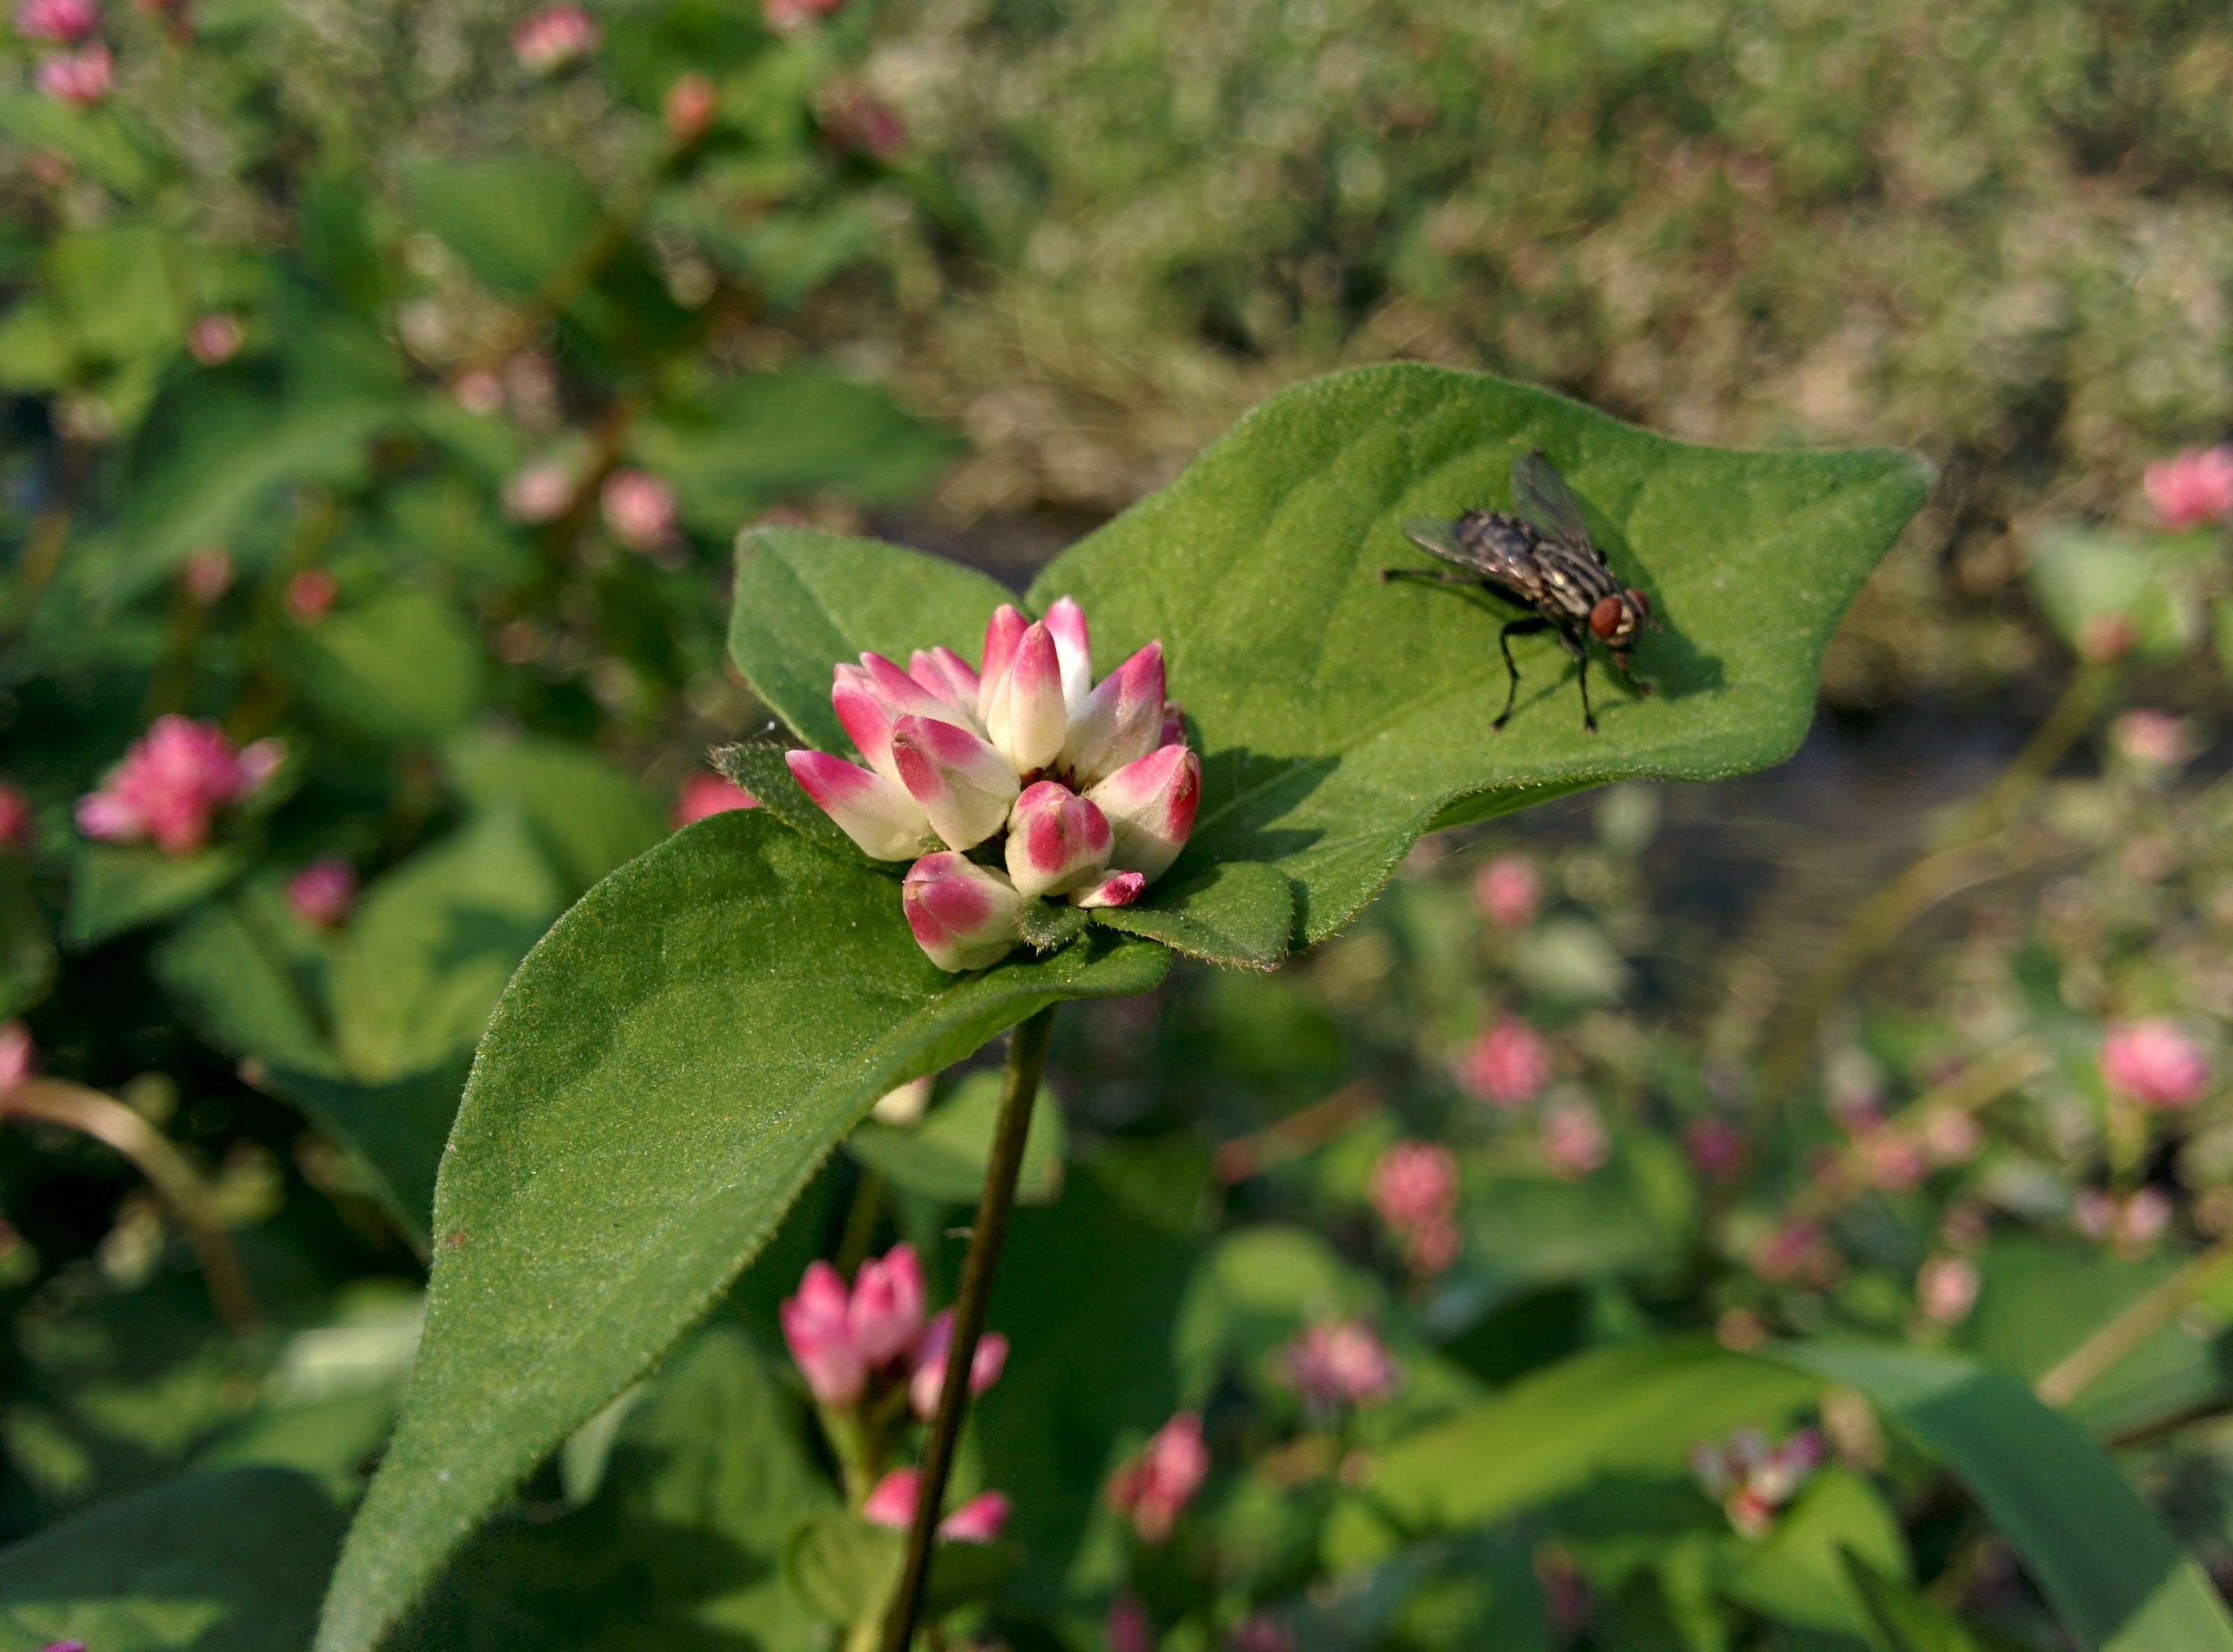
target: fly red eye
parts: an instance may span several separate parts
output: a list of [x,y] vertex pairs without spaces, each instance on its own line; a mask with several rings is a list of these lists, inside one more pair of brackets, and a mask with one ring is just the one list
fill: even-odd
[[1589,626],[1593,634],[1601,640],[1610,639],[1621,628],[1624,616],[1621,598],[1615,596],[1605,596],[1595,604],[1590,613]]
[[1625,592],[1629,603],[1643,616],[1648,619],[1650,615],[1651,608],[1646,594],[1641,589],[1631,588]]

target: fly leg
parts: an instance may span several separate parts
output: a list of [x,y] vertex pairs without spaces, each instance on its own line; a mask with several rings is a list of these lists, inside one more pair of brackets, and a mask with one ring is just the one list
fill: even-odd
[[1579,636],[1561,627],[1559,633],[1562,645],[1577,660],[1579,666],[1578,678],[1585,718],[1584,725],[1585,732],[1593,735],[1599,732],[1591,705],[1587,683],[1588,654],[1585,646]]
[[1520,676],[1509,650],[1509,638],[1515,634],[1534,634],[1551,628],[1551,622],[1538,615],[1507,622],[1499,633],[1500,648],[1508,673],[1508,690],[1507,705],[1492,724],[1493,730],[1501,731],[1513,712]]

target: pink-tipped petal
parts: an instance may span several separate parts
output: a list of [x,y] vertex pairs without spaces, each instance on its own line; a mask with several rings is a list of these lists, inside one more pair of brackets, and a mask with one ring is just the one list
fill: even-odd
[[948,722],[909,714],[900,719],[894,728],[891,743],[894,763],[902,784],[941,837],[951,848],[967,850],[1000,830],[1017,797],[1019,783],[1014,770],[998,750],[972,732]]
[[1136,901],[1147,885],[1148,878],[1137,871],[1124,871],[1110,875],[1102,881],[1073,893],[1070,897],[1071,903],[1081,908],[1115,907],[1128,906]]
[[1066,708],[1074,715],[1083,705],[1092,686],[1089,628],[1083,611],[1076,602],[1066,595],[1056,601],[1049,609],[1044,621],[1055,643]]
[[897,715],[874,690],[868,673],[860,667],[841,664],[833,668],[832,708],[847,734],[873,771],[896,783],[898,777],[890,753],[890,733]]
[[875,1486],[863,1503],[861,1516],[870,1523],[904,1532],[911,1526],[919,1494],[920,1475],[913,1467],[891,1470]]
[[860,1397],[867,1371],[850,1329],[849,1294],[843,1280],[827,1262],[815,1261],[807,1267],[798,1292],[778,1306],[779,1323],[788,1347],[817,1399],[825,1405],[847,1406]]
[[869,858],[884,861],[903,860],[917,855],[931,829],[928,819],[905,789],[895,782],[829,754],[802,751],[786,752],[786,763],[804,790]]
[[977,673],[954,652],[941,646],[928,650],[917,650],[911,655],[908,673],[914,680],[962,714],[976,727],[980,682]]
[[[915,1350],[908,1386],[909,1405],[916,1415],[927,1421],[934,1415],[945,1376],[953,1330],[953,1311],[943,1310],[926,1326]],[[970,1384],[972,1395],[981,1395],[996,1382],[1004,1369],[1010,1346],[1006,1337],[995,1331],[981,1334],[971,1361]]]
[[902,1242],[882,1258],[863,1262],[856,1278],[850,1306],[850,1322],[853,1340],[864,1363],[870,1368],[880,1367],[909,1349],[921,1332],[924,1320],[924,1281],[920,1262],[912,1246]]
[[1052,636],[1043,623],[1030,626],[1019,641],[1006,678],[1004,726],[993,736],[1019,775],[1036,772],[1051,764],[1061,753],[1067,732],[1068,712],[1064,695],[1059,661]]
[[1012,605],[1002,604],[988,619],[980,669],[978,707],[980,722],[998,744],[1002,742],[1006,724],[1006,680],[1016,649],[1029,623]]
[[1079,785],[1088,787],[1156,749],[1162,729],[1165,686],[1161,644],[1153,641],[1128,659],[1090,692],[1081,706],[1074,706],[1060,761]]
[[1010,877],[1024,896],[1056,895],[1102,881],[1114,842],[1110,823],[1098,808],[1055,781],[1040,781],[1024,791],[1016,800],[1008,823],[1006,858]]
[[949,972],[959,972],[988,967],[1020,943],[1017,920],[1021,901],[1007,879],[997,871],[978,866],[956,851],[942,851],[922,856],[910,868],[901,886],[903,913],[919,945],[935,965]]
[[1186,745],[1182,704],[1175,700],[1167,699],[1165,703],[1158,745]]
[[947,1517],[939,1525],[939,1536],[944,1540],[986,1545],[998,1541],[1011,1509],[1010,1500],[999,1492],[986,1492],[967,1502]]
[[867,674],[872,690],[895,716],[914,715],[973,728],[976,726],[973,713],[953,705],[904,672],[894,662],[876,653],[863,653],[860,657],[862,668]]
[[1106,816],[1115,836],[1110,863],[1119,869],[1138,871],[1152,882],[1175,860],[1190,836],[1200,797],[1201,770],[1199,758],[1182,745],[1166,745],[1117,771],[1092,788],[1088,796]]

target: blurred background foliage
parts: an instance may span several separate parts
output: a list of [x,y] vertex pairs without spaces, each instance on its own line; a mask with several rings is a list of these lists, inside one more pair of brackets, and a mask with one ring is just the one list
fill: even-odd
[[[1427,842],[1356,930],[1267,978],[1181,970],[1155,998],[1072,1012],[995,1317],[1016,1341],[963,1476],[1009,1492],[1023,1556],[984,1619],[1017,1645],[1405,1647],[2059,1647],[2076,1597],[1858,1390],[1748,1376],[1731,1410],[1618,1410],[1690,1360],[1839,1332],[1969,1356],[2037,1389],[2107,1449],[2205,1564],[2233,1564],[2227,1236],[2233,1233],[2224,542],[2233,480],[2141,485],[2149,462],[2223,435],[2233,407],[2233,38],[2217,9],[2165,0],[1540,3],[655,0],[575,11],[250,0],[71,8],[19,11],[0,94],[0,1015],[13,1017],[0,1152],[0,1643],[200,1644],[199,1607],[152,1607],[129,1580],[184,1564],[251,1647],[303,1644],[340,1515],[381,1447],[415,1334],[434,1164],[473,1041],[510,969],[569,901],[683,819],[728,804],[701,757],[766,721],[724,662],[730,539],[771,517],[876,532],[963,556],[1019,585],[1052,549],[1158,485],[1265,393],[1330,367],[1403,354],[1512,374],[1702,442],[1911,444],[1944,480],[1833,649],[1826,727],[1785,771],[1717,789],[1625,787]],[[911,1236],[945,1285],[986,1128],[982,1075],[947,1080],[927,1123],[868,1126],[699,1337],[494,1520],[409,1632],[420,1645],[823,1646],[835,1631],[782,1574],[787,1534],[834,1499],[775,1350],[774,1307],[811,1257]],[[159,718],[216,727],[225,763],[265,749],[277,769],[188,808],[173,842],[88,832],[81,806]],[[1103,1497],[1110,1471],[1178,1408],[1202,1415],[1216,1470],[1170,1543],[1132,1542]],[[1394,1395],[1328,1417],[1297,1402],[1280,1352],[1314,1325],[1370,1323],[1403,1372]],[[1825,1457],[1748,1529],[1728,1473],[1684,1467],[1741,1422],[1819,1431]],[[1538,1405],[1559,1417],[1573,1456],[1529,1481],[1488,1473]],[[1381,1170],[1405,1143],[1448,1154],[1449,1194],[1391,1204]]]

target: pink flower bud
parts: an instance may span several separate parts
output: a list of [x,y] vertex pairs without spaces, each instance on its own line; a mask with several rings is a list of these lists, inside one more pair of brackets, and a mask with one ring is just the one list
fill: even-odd
[[908,676],[958,712],[970,726],[976,726],[981,686],[978,673],[952,650],[941,646],[928,650],[917,650],[911,655]]
[[793,750],[786,753],[786,763],[803,790],[872,860],[899,861],[917,855],[930,832],[929,821],[908,791],[896,782],[825,753]]
[[1081,709],[1092,686],[1089,627],[1081,607],[1069,596],[1058,599],[1048,609],[1045,622],[1055,645],[1066,709],[1073,717]]
[[1902,1131],[1885,1125],[1866,1134],[1856,1143],[1865,1176],[1870,1186],[1886,1193],[1910,1191],[1925,1180],[1930,1166],[1920,1142]]
[[1370,1197],[1375,1208],[1390,1229],[1400,1233],[1448,1218],[1455,1208],[1459,1192],[1456,1158],[1446,1148],[1426,1141],[1403,1141],[1393,1144],[1382,1155],[1371,1174]]
[[1117,771],[1091,788],[1087,797],[1107,818],[1114,837],[1109,862],[1116,868],[1140,872],[1150,881],[1160,876],[1179,855],[1191,833],[1200,798],[1201,768],[1199,758],[1182,745],[1168,745]]
[[[952,1310],[943,1311],[931,1320],[916,1350],[908,1386],[909,1405],[916,1415],[927,1421],[934,1415],[945,1377],[947,1357],[952,1341],[954,1317]],[[980,1395],[995,1383],[1004,1369],[1009,1349],[1007,1338],[998,1333],[982,1333],[971,1360],[970,1387],[972,1395]]]
[[920,1473],[914,1468],[901,1468],[889,1471],[874,1486],[864,1501],[861,1513],[867,1522],[904,1532],[911,1526],[919,1497]]
[[1552,1063],[1550,1048],[1530,1024],[1515,1018],[1504,1017],[1469,1044],[1459,1059],[1458,1076],[1462,1087],[1480,1099],[1508,1108],[1531,1102],[1550,1081]]
[[1684,1145],[1694,1167],[1709,1181],[1720,1185],[1734,1179],[1742,1168],[1749,1152],[1743,1130],[1732,1120],[1716,1115],[1695,1120],[1684,1130]]
[[897,113],[869,92],[857,86],[832,88],[820,98],[817,114],[825,136],[835,149],[886,162],[896,159],[906,147],[907,130]]
[[849,1310],[853,1341],[863,1360],[871,1369],[882,1366],[913,1346],[924,1326],[924,1281],[919,1260],[912,1246],[902,1241],[881,1259],[863,1262],[856,1278]]
[[674,531],[677,502],[672,487],[663,480],[641,470],[622,469],[609,474],[600,491],[600,506],[607,527],[621,543],[636,550],[652,551],[667,542]]
[[[900,781],[943,840],[954,849],[970,849],[1000,830],[1018,801],[1018,774],[997,749],[971,731],[950,722],[912,714],[901,717],[894,725],[890,743],[894,764]],[[1017,862],[1012,837],[1008,860],[1012,872]]]
[[945,1540],[977,1545],[997,1543],[1011,1510],[1010,1500],[1002,1493],[989,1491],[973,1498],[947,1516],[939,1526],[939,1536]]
[[2184,1108],[2198,1100],[2208,1089],[2211,1072],[2207,1055],[2200,1045],[2168,1018],[2152,1018],[2112,1025],[2104,1038],[2099,1063],[2105,1079],[2113,1089],[2152,1109]]
[[103,101],[114,87],[114,61],[106,44],[94,41],[75,50],[49,56],[39,67],[36,81],[40,91],[53,100],[81,107],[90,107]]
[[512,31],[512,42],[518,62],[532,74],[551,74],[592,52],[599,42],[600,30],[595,21],[578,4],[552,4],[523,20]]
[[2204,450],[2187,450],[2171,459],[2150,465],[2144,473],[2142,488],[2165,528],[2176,530],[2208,522],[2222,521],[2233,515],[2233,446],[2221,446]]
[[770,27],[780,32],[787,32],[803,26],[811,20],[832,14],[844,3],[844,0],[763,0],[763,16]]
[[330,927],[343,922],[353,907],[358,888],[355,872],[348,862],[336,855],[317,859],[294,876],[287,884],[286,895],[290,908],[299,920],[316,927]]
[[1136,901],[1147,885],[1147,878],[1138,872],[1122,872],[1109,875],[1097,883],[1090,884],[1072,893],[1069,898],[1071,904],[1084,909],[1125,907]]
[[930,959],[941,969],[959,972],[987,967],[1006,955],[1020,940],[1017,922],[1021,900],[1005,875],[972,862],[959,852],[947,851],[924,855],[911,867],[902,883],[902,906],[915,937]]
[[505,404],[505,385],[498,373],[485,367],[476,367],[460,374],[451,386],[452,394],[462,408],[478,417],[492,417],[501,410]]
[[663,117],[669,133],[679,144],[693,143],[709,128],[718,110],[719,93],[713,81],[704,74],[693,71],[681,75],[672,83],[664,101]]
[[100,21],[98,9],[92,0],[24,0],[15,13],[16,32],[24,39],[45,42],[73,43],[88,37],[97,29]]
[[206,545],[192,551],[185,563],[182,577],[188,594],[198,605],[207,608],[220,600],[230,588],[234,572],[229,555],[222,546]]
[[20,1020],[10,1020],[0,1025],[0,1095],[14,1089],[30,1079],[34,1070],[36,1050],[29,1031]]
[[1447,1269],[1462,1249],[1462,1235],[1455,1222],[1444,1217],[1428,1220],[1409,1231],[1406,1237],[1406,1259],[1414,1272],[1422,1276],[1432,1276]]
[[1258,1612],[1246,1619],[1234,1629],[1227,1641],[1228,1652],[1296,1652],[1293,1634],[1280,1621],[1265,1613]]
[[1067,732],[1068,714],[1064,699],[1059,661],[1053,638],[1044,624],[1033,623],[1024,631],[1001,678],[986,730],[1019,775],[1032,774],[1051,764],[1061,753]]
[[1097,806],[1055,781],[1039,781],[1014,799],[1005,854],[1010,876],[1019,893],[1024,896],[1054,895],[1102,884],[1114,841],[1110,823]]
[[288,581],[283,598],[289,612],[299,623],[310,624],[322,619],[331,609],[337,597],[337,582],[333,575],[322,569],[310,567],[297,573]]
[[818,1402],[830,1406],[849,1406],[857,1400],[865,1383],[866,1366],[854,1339],[850,1316],[849,1293],[840,1275],[827,1263],[817,1259],[806,1268],[798,1293],[779,1304],[779,1322],[789,1349]]
[[1012,605],[1002,604],[988,619],[980,667],[978,712],[980,724],[998,745],[1005,739],[1006,680],[1017,648],[1029,623]]
[[1149,642],[1084,695],[1072,712],[1059,762],[1079,785],[1087,787],[1156,750],[1162,727],[1165,680],[1160,642]]
[[36,835],[35,816],[31,802],[25,793],[11,784],[0,782],[0,851],[26,853],[34,846]]
[[901,717],[911,715],[975,730],[974,719],[967,710],[959,709],[881,655],[864,652],[858,665],[840,664],[833,667],[832,708],[871,768],[894,780],[900,778],[889,749],[893,727]]
[[189,331],[187,341],[189,351],[199,365],[213,367],[231,359],[238,350],[245,336],[238,320],[225,313],[212,313],[199,318]]
[[1130,1519],[1141,1538],[1158,1543],[1169,1536],[1178,1516],[1205,1480],[1210,1464],[1198,1415],[1182,1412],[1174,1416],[1151,1437],[1140,1455],[1119,1469],[1110,1482],[1107,1496],[1112,1510]]
[[1754,1246],[1750,1260],[1752,1269],[1761,1279],[1773,1283],[1784,1283],[1807,1272],[1814,1265],[1822,1249],[1822,1231],[1813,1223],[1790,1220],[1776,1229]]
[[2120,715],[2112,725],[2112,741],[2119,753],[2139,768],[2169,771],[2183,764],[2193,755],[2197,745],[2192,730],[2184,719],[2158,710],[2141,708]]
[[90,838],[122,842],[153,841],[167,854],[183,856],[205,844],[215,811],[247,796],[267,779],[281,760],[277,744],[264,740],[238,752],[217,725],[168,715],[157,720],[106,778],[101,790],[81,797],[75,811],[79,829]]
[[1940,1324],[1954,1325],[1967,1318],[1976,1302],[1981,1283],[1977,1268],[1965,1258],[1937,1255],[1925,1262],[1918,1273],[1916,1288],[1918,1306],[1926,1317]]
[[671,829],[677,829],[716,814],[759,807],[758,800],[748,790],[721,776],[699,771],[687,778],[679,790],[671,815]]
[[505,484],[502,500],[507,517],[526,524],[552,521],[565,514],[575,498],[576,482],[565,467],[554,461],[540,461],[525,466]]
[[1983,1132],[1973,1114],[1963,1107],[1942,1103],[1931,1109],[1923,1123],[1923,1141],[1933,1162],[1943,1167],[1962,1164],[1973,1158],[1983,1145]]
[[2095,663],[2111,663],[2129,653],[2139,639],[2131,617],[2120,612],[2093,615],[2081,622],[2074,644],[2080,657]]
[[1360,1320],[1311,1325],[1289,1344],[1282,1358],[1280,1371],[1314,1413],[1328,1417],[1343,1407],[1377,1404],[1394,1393],[1398,1374],[1395,1362],[1371,1328]]
[[1157,743],[1159,746],[1187,744],[1183,721],[1183,707],[1180,702],[1167,698],[1161,731]]
[[1474,881],[1475,901],[1482,913],[1502,928],[1522,929],[1533,921],[1541,906],[1541,881],[1533,859],[1524,854],[1510,853],[1496,856],[1480,869]]
[[1118,1595],[1110,1604],[1103,1624],[1107,1652],[1157,1652],[1157,1639],[1153,1622],[1140,1597],[1128,1591]]

